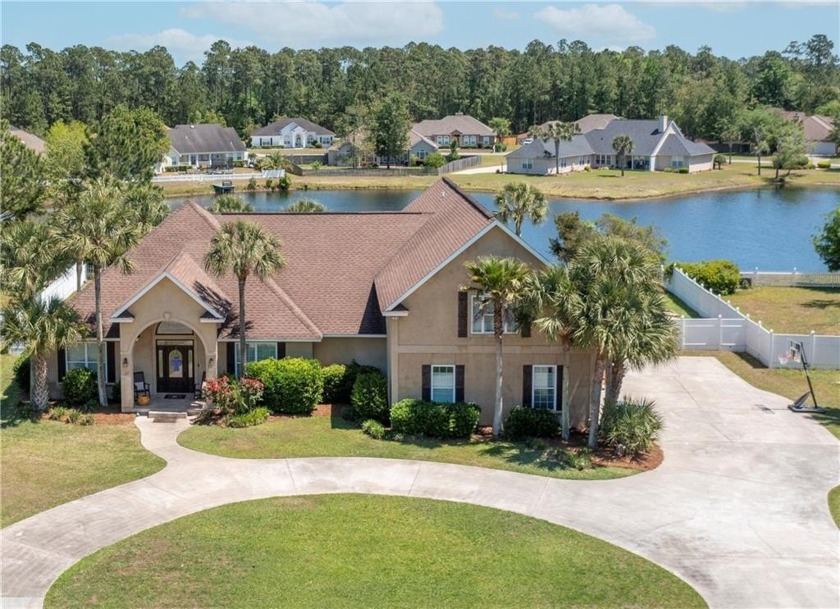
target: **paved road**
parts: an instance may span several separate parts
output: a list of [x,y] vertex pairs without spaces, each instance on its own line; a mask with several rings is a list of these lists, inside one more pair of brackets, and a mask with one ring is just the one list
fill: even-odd
[[153,476],[68,503],[1,530],[3,608],[41,607],[45,593],[60,573],[86,555],[137,532],[187,514],[234,501],[284,495],[352,492],[401,495],[466,502],[517,512],[575,528],[633,551],[667,568],[695,587],[712,607],[753,608],[840,608],[840,535],[829,514],[826,499],[827,490],[840,483],[840,443],[810,418],[786,410],[786,399],[754,389],[711,358],[681,358],[669,367],[630,375],[625,384],[628,394],[654,398],[667,421],[662,441],[666,461],[655,471],[614,481],[569,481],[439,463],[355,458],[323,458],[247,461],[198,454],[178,446],[174,440],[185,424],[153,424],[143,417],[137,420],[145,447],[169,461],[166,468]]

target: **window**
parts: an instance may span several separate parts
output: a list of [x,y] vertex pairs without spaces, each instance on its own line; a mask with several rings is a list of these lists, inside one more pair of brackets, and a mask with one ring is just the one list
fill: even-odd
[[66,371],[78,368],[86,368],[97,373],[98,353],[98,346],[94,343],[79,343],[79,344],[68,346],[65,351],[66,359]]
[[535,409],[556,410],[556,384],[557,367],[553,365],[534,365],[532,368],[532,407]]
[[[277,342],[249,342],[246,343],[247,355],[247,361],[252,362],[277,357]],[[234,348],[235,366],[236,375],[241,376],[241,365],[239,349],[239,343],[236,343]]]
[[483,136],[483,145],[485,146],[489,145],[490,141],[490,137],[488,136]]
[[431,368],[431,400],[435,402],[442,402],[451,403],[455,401],[455,366],[451,365],[433,365]]
[[[481,312],[480,301],[474,293],[470,295],[471,300],[472,322],[471,326],[473,334],[494,334],[493,321],[493,312],[492,307],[488,306]],[[516,333],[516,325],[515,320],[511,312],[505,309],[503,312],[503,329],[504,333]]]
[[684,157],[682,156],[675,156],[671,157],[671,166],[674,168],[679,168],[684,166]]
[[532,159],[523,159],[522,162],[522,169],[527,169],[529,170],[533,168],[533,163]]

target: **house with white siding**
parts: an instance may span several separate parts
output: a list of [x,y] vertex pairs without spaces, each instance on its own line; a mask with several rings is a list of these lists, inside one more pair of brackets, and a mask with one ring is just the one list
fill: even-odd
[[252,147],[306,148],[316,144],[326,148],[332,145],[335,133],[306,119],[300,118],[285,118],[274,122],[252,133],[250,139]]

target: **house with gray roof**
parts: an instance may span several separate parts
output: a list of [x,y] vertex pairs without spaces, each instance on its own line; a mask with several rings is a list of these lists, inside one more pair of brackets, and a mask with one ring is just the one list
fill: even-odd
[[46,149],[45,141],[36,135],[29,133],[17,127],[10,125],[9,128],[9,132],[23,142],[26,147],[39,154],[43,154]]
[[[391,165],[402,165],[408,163],[413,158],[423,161],[431,154],[439,151],[439,147],[435,142],[424,136],[412,128],[408,133],[408,149],[402,154],[389,160]],[[359,128],[350,133],[340,144],[335,146],[328,151],[328,164],[338,166],[351,164],[355,149],[368,138],[368,131],[364,128]],[[378,156],[374,156],[369,160],[381,165],[387,164],[387,159]]]
[[[506,155],[508,172],[538,175],[556,174],[558,165],[560,174],[583,169],[587,166],[594,168],[606,167],[631,169],[647,171],[660,171],[669,168],[676,170],[686,168],[690,173],[713,169],[714,150],[705,144],[693,142],[684,136],[675,122],[663,115],[654,120],[631,120],[615,118],[608,119],[609,115],[598,115],[599,119],[584,124],[587,130],[568,141],[560,141],[558,163],[555,160],[556,149],[554,140],[536,140]],[[612,145],[615,138],[622,135],[629,136],[633,143],[633,152],[625,158],[618,157]]]
[[250,137],[251,147],[266,147],[305,148],[315,144],[325,147],[331,146],[336,133],[306,119],[300,118],[285,118],[274,122],[252,133]]
[[833,118],[822,115],[808,115],[804,113],[795,111],[779,111],[786,120],[799,124],[803,130],[807,153],[814,156],[831,157],[837,155],[838,147],[831,137],[834,127]]
[[415,124],[412,129],[424,137],[432,141],[440,147],[449,147],[452,141],[456,141],[461,148],[491,148],[496,141],[498,135],[488,126],[471,116],[461,113],[457,113],[440,119],[431,119],[422,121]]
[[234,161],[245,161],[246,147],[234,129],[223,127],[217,124],[196,124],[194,125],[178,125],[168,131],[170,146],[161,163],[156,168],[158,172],[169,166],[189,166],[195,168],[229,168],[233,166]]

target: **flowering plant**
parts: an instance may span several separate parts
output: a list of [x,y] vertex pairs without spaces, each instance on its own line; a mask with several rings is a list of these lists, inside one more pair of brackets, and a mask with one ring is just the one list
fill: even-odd
[[212,401],[219,410],[222,417],[233,413],[240,414],[253,410],[261,400],[264,390],[264,384],[259,380],[246,377],[238,381],[230,379],[226,376],[215,378],[205,381],[204,396]]

